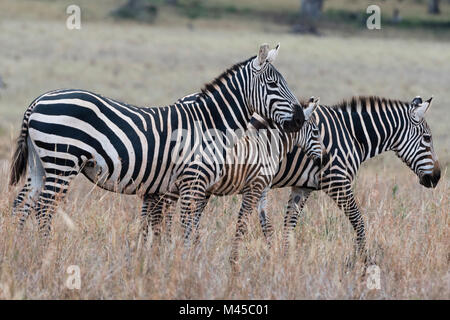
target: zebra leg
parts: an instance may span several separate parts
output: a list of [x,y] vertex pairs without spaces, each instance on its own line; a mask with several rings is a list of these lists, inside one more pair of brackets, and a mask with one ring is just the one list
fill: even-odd
[[290,246],[290,241],[292,237],[292,234],[296,227],[298,219],[309,196],[313,190],[305,188],[292,187],[290,197],[288,203],[287,209],[284,217],[283,236],[283,250],[285,255],[287,254]]
[[39,196],[36,206],[36,216],[38,223],[39,228],[39,232],[42,238],[47,239],[50,234],[51,228],[51,224],[52,216],[56,209],[58,202],[64,199],[71,181],[75,177],[75,173],[70,175],[64,176],[47,175],[44,182],[44,186]]
[[[31,178],[27,178],[27,181],[17,196],[13,203],[12,215],[18,217],[17,224],[17,229],[22,230],[24,226],[26,220],[30,214],[31,210],[35,207],[35,203],[40,190],[42,189],[42,186],[37,186],[31,182]],[[43,179],[42,184],[43,186]]]
[[199,226],[199,222],[202,214],[209,200],[210,196],[211,195],[207,195],[206,197],[198,202],[197,207],[195,211],[194,220],[195,221],[194,228],[195,226],[194,233],[195,233],[194,240],[194,244],[197,245],[200,241]]
[[[161,216],[162,212],[162,203],[160,206],[160,198],[158,194],[148,194],[143,197],[143,202],[141,210],[141,224],[142,234],[144,242],[147,242],[148,238],[148,234],[149,226],[152,225],[153,220],[157,221],[157,217]],[[155,231],[156,228],[152,227],[155,236],[159,236],[160,232]]]
[[[173,216],[175,212],[176,206],[179,196],[180,195],[172,193],[170,194],[165,194],[162,198],[162,206],[161,213],[162,211],[161,219],[157,221],[160,223],[165,223],[159,228],[162,229],[162,233],[167,236],[167,240],[171,240],[171,232],[172,222]],[[153,222],[152,225],[153,227]]]
[[257,205],[258,201],[261,197],[262,192],[259,192],[254,189],[250,188],[245,190],[243,194],[241,207],[239,212],[235,235],[232,246],[230,258],[230,263],[234,274],[235,273],[239,272],[237,263],[239,256],[239,247],[241,242],[247,231],[248,218]]
[[197,230],[198,228],[202,212],[207,202],[205,183],[199,183],[199,181],[196,181],[195,185],[190,184],[189,187],[185,186],[180,189],[181,222],[184,229],[184,237],[185,243],[188,247],[190,244],[190,239],[192,230]]
[[32,146],[31,142],[27,141],[28,145],[27,175],[26,182],[13,203],[13,207],[12,214],[18,217],[18,229],[22,230],[26,220],[36,205],[37,198],[44,185],[44,181],[45,173],[42,164],[37,155],[36,152]]
[[177,196],[176,198],[165,198],[166,201],[165,206],[163,210],[164,217],[163,222],[164,220],[164,232],[167,237],[167,241],[171,239],[172,231],[172,227],[173,217],[175,213],[177,201],[179,201],[178,200]]
[[337,191],[329,192],[330,197],[335,201],[340,209],[344,211],[356,233],[355,251],[363,258],[364,263],[368,264],[368,256],[366,248],[365,226],[363,218],[360,212],[349,183],[345,189],[341,188]]
[[267,213],[267,195],[269,188],[268,188],[263,191],[261,198],[259,199],[258,206],[258,212],[261,228],[266,240],[268,246],[271,247],[272,243],[273,236],[274,230],[270,217]]
[[161,196],[157,194],[144,196],[142,210],[141,209],[142,229],[144,241],[147,241],[148,237],[148,228],[151,226],[155,243],[160,243],[160,239],[163,232],[163,226],[162,222],[166,221],[164,226],[166,230],[165,231],[170,236],[172,218],[178,198],[176,195],[165,195]]

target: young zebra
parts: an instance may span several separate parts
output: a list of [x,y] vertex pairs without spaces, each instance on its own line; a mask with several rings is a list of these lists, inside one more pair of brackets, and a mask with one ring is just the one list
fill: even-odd
[[[155,193],[178,193],[174,182],[190,162],[191,153],[184,153],[186,146],[190,146],[192,151],[203,146],[202,132],[213,130],[223,133],[229,129],[245,129],[253,112],[272,120],[287,131],[299,130],[304,123],[304,116],[298,101],[288,87],[285,80],[272,64],[278,52],[279,46],[271,51],[265,43],[260,48],[258,55],[231,67],[204,88],[194,103],[179,103],[159,108],[138,108],[83,90],[58,90],[45,93],[33,101],[25,113],[16,151],[12,160],[10,185],[15,185],[27,173],[26,183],[13,203],[13,213],[18,214],[21,228],[31,209],[35,209],[40,231],[45,236],[49,234],[52,215],[59,199],[64,197],[73,178],[80,172],[98,186],[107,190],[127,194],[136,194],[142,197]],[[215,141],[218,147],[224,141]]]
[[[247,218],[262,198],[264,203],[260,203],[259,208],[264,207],[266,194],[270,188],[281,161],[295,146],[303,149],[309,158],[316,162],[321,160],[325,152],[320,139],[319,132],[314,120],[310,119],[313,112],[317,105],[319,100],[312,97],[304,111],[306,123],[299,132],[286,133],[277,125],[269,122],[255,114],[251,121],[247,134],[240,138],[233,147],[226,149],[222,162],[212,163],[201,158],[194,160],[179,178],[177,182],[180,192],[181,214],[182,224],[186,226],[185,239],[189,239],[190,225],[197,231],[201,214],[211,195],[223,195],[242,194],[242,203],[240,208],[234,241],[230,260],[233,264],[237,261],[239,244],[246,231]],[[263,228],[264,233],[267,237],[271,231]],[[187,221],[193,218],[193,223]]]
[[[330,160],[323,160],[321,166],[309,158],[303,149],[296,147],[282,159],[278,171],[273,180],[272,188],[291,187],[291,193],[284,219],[283,239],[285,252],[287,252],[291,236],[301,212],[310,194],[316,190],[322,190],[330,196],[349,219],[356,233],[356,248],[367,263],[367,255],[365,245],[365,231],[364,222],[354,196],[352,184],[362,163],[366,160],[386,151],[392,151],[416,173],[421,184],[428,188],[435,188],[440,178],[440,166],[433,147],[431,130],[423,117],[431,104],[432,98],[424,101],[419,97],[414,98],[410,103],[378,97],[366,97],[360,96],[330,107],[326,106],[319,106],[314,113],[316,123],[320,130],[320,135]],[[174,208],[169,205],[164,208],[154,200],[151,215],[159,222],[163,208],[168,216],[169,227]],[[264,230],[273,230],[263,207],[259,207],[260,220]],[[181,100],[193,101],[195,94]],[[265,203],[265,193],[260,203]],[[165,203],[165,199],[160,199],[161,202]]]

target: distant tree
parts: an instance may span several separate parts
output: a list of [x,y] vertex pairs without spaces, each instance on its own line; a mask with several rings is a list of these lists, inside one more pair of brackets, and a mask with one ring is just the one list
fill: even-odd
[[429,0],[428,3],[428,13],[433,14],[440,14],[439,1],[440,0]]
[[323,0],[301,0],[300,16],[301,15],[302,16],[311,18],[316,19],[320,16],[323,6]]
[[293,32],[306,33],[311,33],[318,34],[317,25],[317,21],[321,14],[323,8],[323,4],[324,0],[301,0],[300,3],[299,22],[293,26]]
[[166,4],[175,6],[178,5],[178,0],[165,0]]
[[400,23],[402,19],[400,14],[400,10],[398,8],[394,8],[393,15],[392,19],[393,23]]

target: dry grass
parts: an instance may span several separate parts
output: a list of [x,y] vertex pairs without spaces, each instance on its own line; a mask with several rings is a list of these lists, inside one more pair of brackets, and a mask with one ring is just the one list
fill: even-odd
[[[137,212],[141,203],[134,197],[114,194],[95,189],[83,178],[77,180],[68,200],[54,219],[53,236],[48,248],[42,252],[39,247],[35,221],[30,219],[23,233],[16,234],[10,214],[10,206],[17,189],[9,190],[3,185],[0,190],[4,196],[0,202],[0,266],[1,298],[86,299],[217,299],[221,298],[262,299],[335,299],[423,299],[450,298],[449,259],[449,182],[445,178],[435,190],[425,190],[417,184],[416,178],[399,168],[403,178],[389,178],[392,168],[385,168],[376,174],[365,171],[357,183],[356,194],[362,206],[368,226],[368,245],[381,271],[381,290],[368,290],[360,264],[351,270],[346,268],[346,260],[351,256],[353,233],[348,220],[326,196],[320,193],[314,194],[308,202],[304,216],[295,236],[296,246],[289,259],[282,259],[279,250],[282,216],[288,190],[274,190],[270,197],[270,211],[274,216],[277,233],[274,252],[267,250],[256,216],[252,217],[249,236],[245,240],[241,252],[241,273],[233,285],[228,259],[239,203],[239,197],[215,198],[208,205],[201,224],[201,244],[192,251],[185,251],[179,237],[181,230],[176,227],[174,242],[157,252],[151,248],[138,249],[139,224]],[[81,290],[70,290],[65,287],[68,265],[80,265],[82,279]],[[6,162],[2,162],[0,176],[5,176]],[[393,188],[398,188],[394,197]]]
[[[65,30],[65,14],[59,15],[61,3],[44,10],[40,1],[8,1],[9,9],[0,10],[0,73],[7,87],[0,90],[0,159],[0,258],[0,297],[37,299],[92,298],[200,298],[268,298],[421,299],[450,298],[449,182],[447,170],[450,157],[449,112],[450,42],[374,38],[370,36],[349,38],[296,36],[282,33],[276,26],[253,24],[251,31],[232,21],[218,22],[222,27],[210,28],[211,22],[199,21],[192,30],[181,25],[171,26],[163,25],[149,26],[95,19],[101,15],[94,9],[80,31]],[[276,64],[298,96],[318,95],[324,103],[332,103],[355,94],[375,94],[408,100],[417,95],[427,96],[434,94],[435,100],[427,118],[433,132],[435,147],[444,173],[436,190],[423,189],[417,182],[417,178],[392,155],[382,156],[364,166],[355,188],[367,223],[368,244],[381,270],[381,290],[369,290],[361,276],[361,265],[349,271],[344,265],[352,250],[353,232],[343,213],[322,193],[314,194],[307,204],[305,215],[296,231],[296,245],[289,260],[281,260],[278,248],[283,213],[289,190],[275,190],[270,195],[270,211],[274,216],[277,233],[275,252],[268,252],[255,216],[251,219],[251,231],[241,252],[241,273],[234,287],[229,287],[230,273],[228,259],[240,197],[217,198],[211,201],[205,212],[201,225],[202,241],[198,248],[187,254],[179,243],[180,228],[175,230],[175,241],[156,254],[152,249],[138,249],[138,212],[140,204],[137,198],[105,192],[95,188],[83,178],[76,179],[66,202],[54,219],[53,236],[48,248],[40,250],[34,220],[30,220],[24,232],[17,235],[10,215],[12,202],[19,188],[6,187],[8,161],[23,112],[31,100],[47,90],[64,87],[83,88],[138,105],[159,105],[169,103],[186,94],[193,92],[233,63],[255,54],[259,42],[283,44]],[[81,291],[65,289],[66,270],[69,265],[79,265],[82,273]],[[48,19],[37,19],[47,14]]]

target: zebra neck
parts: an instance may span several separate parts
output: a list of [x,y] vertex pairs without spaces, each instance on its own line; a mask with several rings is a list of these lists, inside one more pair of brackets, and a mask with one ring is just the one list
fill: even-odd
[[211,114],[213,121],[209,126],[224,131],[229,129],[234,130],[240,129],[245,130],[251,118],[252,114],[249,107],[244,93],[240,89],[233,86],[231,79],[226,79],[225,84],[221,83],[215,86],[216,90],[205,93],[200,100],[202,105],[207,113]]
[[[359,100],[359,104],[356,108],[349,106],[345,109],[341,109],[343,119],[351,133],[354,143],[354,148],[359,154],[361,163],[382,153],[393,149],[397,144],[402,132],[405,130],[407,116],[407,104],[397,101],[393,101],[380,98],[368,98]],[[352,120],[349,122],[345,121],[348,119]]]

